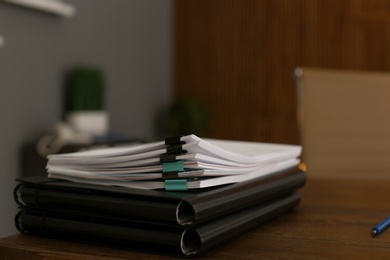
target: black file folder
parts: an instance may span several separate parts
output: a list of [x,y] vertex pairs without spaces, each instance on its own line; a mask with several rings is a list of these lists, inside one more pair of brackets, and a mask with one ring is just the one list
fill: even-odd
[[244,209],[221,217],[213,221],[204,222],[198,225],[167,225],[159,223],[151,223],[135,221],[129,219],[117,218],[79,212],[62,211],[39,209],[22,208],[21,212],[15,217],[16,225],[22,233],[40,235],[53,238],[118,247],[163,254],[183,256],[190,256],[197,255],[230,239],[252,228],[286,212],[297,206],[301,200],[297,193],[290,193]]
[[19,179],[19,184],[15,189],[15,199],[20,206],[26,206],[34,208],[61,210],[71,210],[110,215],[119,217],[166,223],[186,225],[199,223],[231,213],[295,190],[304,185],[306,177],[302,171],[295,167],[283,170],[269,176],[233,184],[200,190],[181,192],[173,192],[157,190],[145,190],[111,186],[105,186],[72,182],[64,180],[52,179],[41,177]]

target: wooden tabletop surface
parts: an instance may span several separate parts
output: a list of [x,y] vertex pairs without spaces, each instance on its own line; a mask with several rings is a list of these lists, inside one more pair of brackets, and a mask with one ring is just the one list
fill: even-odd
[[[364,180],[313,179],[309,178],[305,186],[299,192],[302,196],[302,201],[299,207],[293,211],[283,215],[197,257],[201,259],[257,259],[282,258],[305,259],[337,258],[360,259],[382,259],[390,257],[390,229],[376,237],[372,237],[370,233],[372,227],[390,214],[390,204],[387,200],[390,196],[390,181]],[[68,259],[169,259],[169,257],[117,249],[73,243],[17,234],[0,240],[0,259]]]

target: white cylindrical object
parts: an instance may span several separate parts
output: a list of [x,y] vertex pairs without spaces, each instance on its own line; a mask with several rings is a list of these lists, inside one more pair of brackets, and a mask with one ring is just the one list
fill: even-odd
[[68,113],[67,118],[67,122],[77,131],[86,133],[94,135],[104,135],[108,133],[109,129],[109,114],[105,111],[78,111],[76,112],[72,112]]

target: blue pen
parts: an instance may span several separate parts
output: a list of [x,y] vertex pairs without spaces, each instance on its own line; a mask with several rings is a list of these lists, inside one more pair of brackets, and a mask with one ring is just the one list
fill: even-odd
[[372,236],[375,236],[381,233],[387,228],[390,226],[390,216],[389,216],[373,228],[371,232]]

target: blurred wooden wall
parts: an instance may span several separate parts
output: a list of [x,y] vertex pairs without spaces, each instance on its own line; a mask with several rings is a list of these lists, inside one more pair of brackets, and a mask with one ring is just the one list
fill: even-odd
[[215,138],[260,141],[264,142],[299,143],[296,121],[296,88],[293,73],[297,66],[368,70],[390,70],[390,0],[197,0],[175,0],[174,8],[174,98],[193,96],[201,100],[211,112],[212,120],[207,136]]

